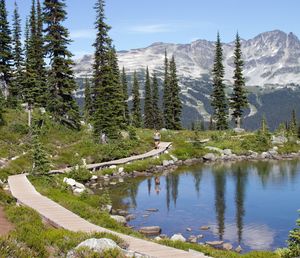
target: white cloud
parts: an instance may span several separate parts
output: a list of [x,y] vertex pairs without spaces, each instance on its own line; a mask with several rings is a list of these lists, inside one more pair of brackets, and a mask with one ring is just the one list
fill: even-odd
[[91,39],[96,37],[96,34],[94,30],[90,29],[84,29],[80,30],[75,30],[71,31],[70,36],[73,39]]
[[171,31],[171,27],[169,25],[165,24],[151,24],[147,25],[142,25],[134,26],[129,28],[129,31],[137,33],[142,33],[147,34],[158,33],[167,32]]

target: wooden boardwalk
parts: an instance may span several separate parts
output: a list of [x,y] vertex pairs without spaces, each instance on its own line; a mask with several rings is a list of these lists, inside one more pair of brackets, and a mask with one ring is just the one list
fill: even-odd
[[[86,165],[86,168],[90,170],[96,170],[114,165],[120,165],[125,164],[129,162],[140,160],[152,157],[159,155],[163,153],[170,147],[172,143],[170,142],[161,142],[158,149],[154,149],[146,153],[138,155],[131,156],[131,157],[114,160],[106,162],[91,164]],[[68,167],[68,168],[52,170],[50,173],[66,173],[72,170],[72,167]]]
[[134,251],[140,254],[146,255],[152,258],[156,257],[159,258],[181,258],[185,257],[190,258],[209,258],[202,253],[189,252],[165,246],[152,242],[129,236],[106,229],[91,223],[70,211],[53,201],[37,192],[34,187],[27,178],[26,174],[19,174],[21,175],[10,176],[8,180],[9,187],[12,194],[20,204],[27,206],[35,210],[48,222],[54,226],[77,232],[85,232],[89,233],[94,232],[105,232],[117,235],[129,244],[129,250]]

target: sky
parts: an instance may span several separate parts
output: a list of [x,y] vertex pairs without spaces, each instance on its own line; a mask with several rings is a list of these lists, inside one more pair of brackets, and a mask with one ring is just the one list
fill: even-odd
[[[243,39],[249,39],[262,32],[279,29],[285,32],[292,32],[300,37],[300,0],[198,0],[106,0],[106,11],[107,23],[112,27],[110,35],[117,50],[126,50],[145,47],[155,42],[182,43],[189,43],[198,39],[215,40],[217,31],[219,31],[223,42],[232,42],[237,31]],[[68,18],[65,24],[69,31],[73,41],[70,48],[76,58],[93,53],[92,45],[95,39],[94,23],[95,19],[95,12],[93,8],[96,0],[65,0],[67,6]],[[30,11],[31,0],[16,0],[23,23]],[[14,0],[6,0],[7,7],[10,19],[13,12]]]

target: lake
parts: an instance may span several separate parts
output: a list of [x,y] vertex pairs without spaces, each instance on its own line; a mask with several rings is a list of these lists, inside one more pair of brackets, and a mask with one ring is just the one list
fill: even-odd
[[[240,244],[244,251],[257,250],[271,250],[285,246],[289,231],[294,228],[300,206],[300,160],[291,160],[287,161],[265,161],[226,163],[210,165],[201,165],[189,167],[183,167],[168,175],[150,178],[129,179],[122,183],[110,189],[114,209],[119,208],[128,210],[130,214],[135,214],[137,218],[128,223],[136,229],[145,226],[161,226],[163,234],[167,234],[169,237],[176,233],[181,233],[187,238],[191,235],[203,234],[204,238],[200,242],[219,240],[232,243],[235,248]],[[150,208],[157,208],[159,212],[146,212]],[[200,230],[200,226],[209,226],[210,230]],[[191,233],[187,231],[187,227],[192,229]],[[156,184],[155,180],[159,180],[161,184]]]

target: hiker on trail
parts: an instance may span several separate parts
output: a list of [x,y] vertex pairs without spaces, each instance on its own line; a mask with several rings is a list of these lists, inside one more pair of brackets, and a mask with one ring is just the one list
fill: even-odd
[[101,142],[102,144],[106,144],[107,142],[107,137],[105,133],[102,133],[101,136]]
[[155,149],[158,149],[160,142],[161,135],[160,134],[158,130],[156,130],[154,134],[154,137]]

